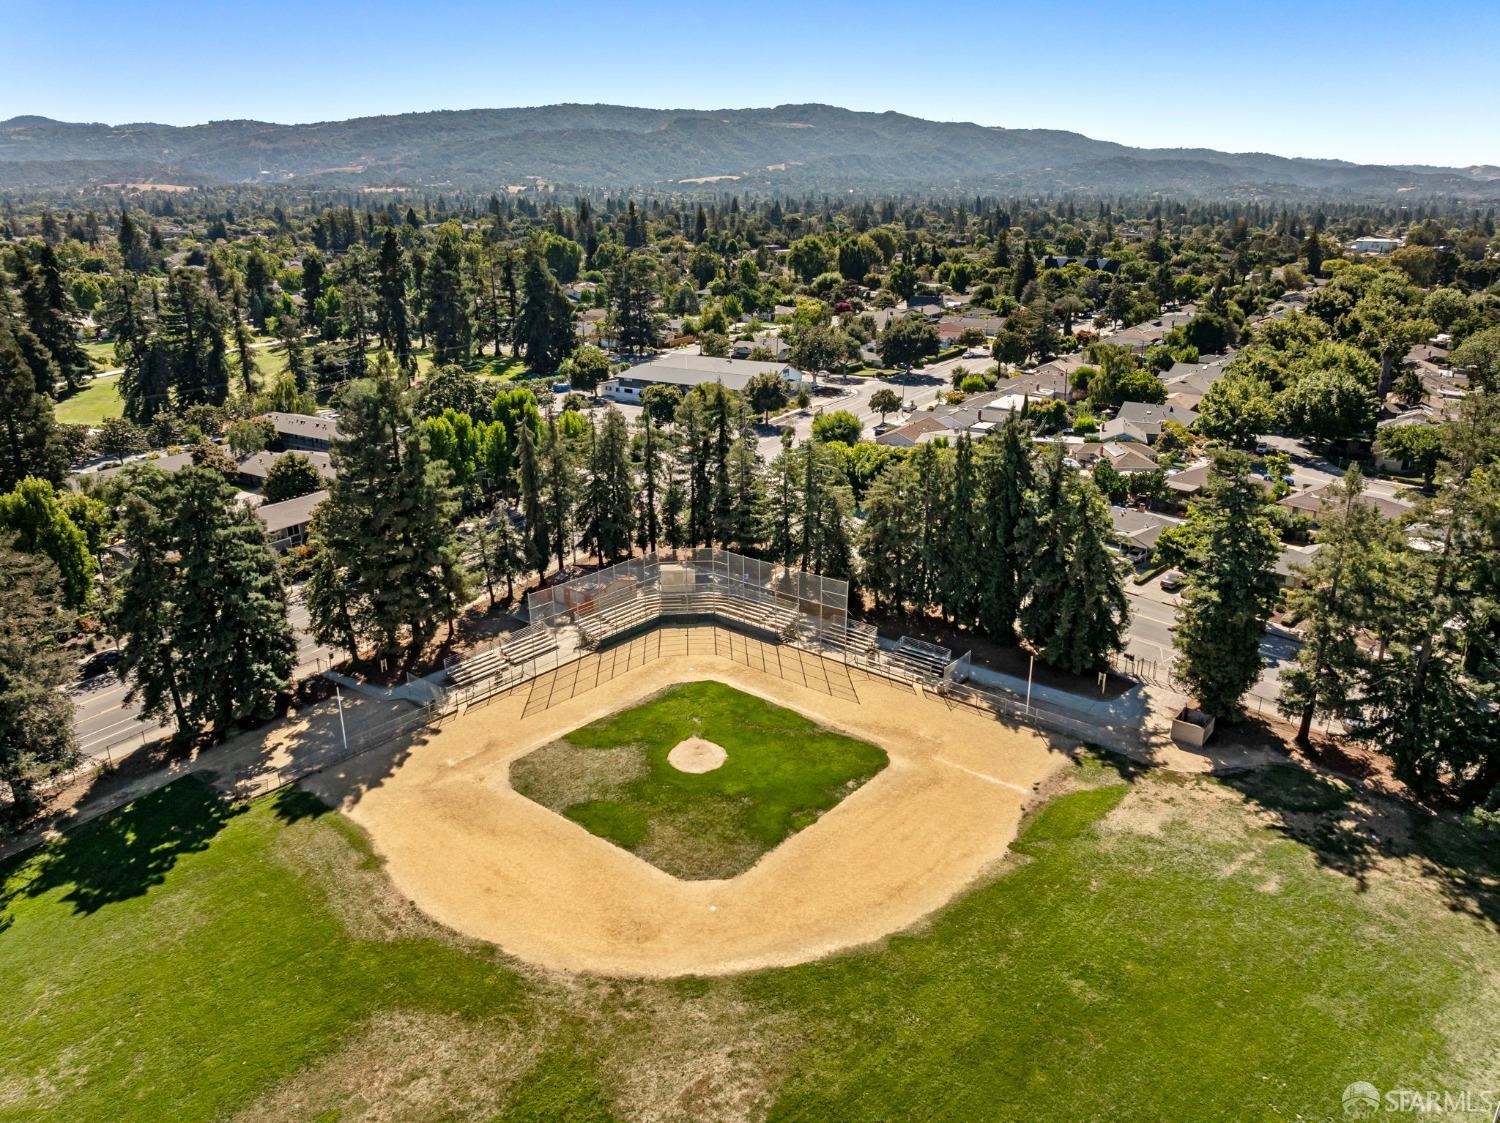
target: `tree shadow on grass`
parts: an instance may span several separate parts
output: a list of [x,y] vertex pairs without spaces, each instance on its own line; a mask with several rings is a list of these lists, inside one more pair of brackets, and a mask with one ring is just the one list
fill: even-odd
[[315,794],[295,784],[289,784],[276,792],[272,797],[272,808],[278,819],[287,824],[293,824],[304,820],[317,819],[333,810],[330,806]]
[[1351,878],[1362,892],[1368,887],[1371,871],[1384,860],[1415,859],[1442,893],[1451,910],[1500,926],[1500,837],[1447,815],[1439,815],[1418,806],[1365,791],[1291,762],[1221,774],[1218,779],[1276,817],[1275,830],[1309,849],[1319,864]]
[[[67,888],[62,899],[71,903],[77,913],[90,914],[108,905],[143,895],[162,882],[182,856],[203,850],[242,809],[225,801],[204,782],[190,775],[135,800],[120,809],[58,839],[36,858],[37,875],[16,885],[13,892],[39,896],[58,888]],[[0,910],[8,903],[0,898]]]

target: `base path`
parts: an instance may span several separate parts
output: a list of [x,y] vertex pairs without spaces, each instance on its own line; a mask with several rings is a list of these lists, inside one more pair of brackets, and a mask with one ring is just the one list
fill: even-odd
[[[542,967],[619,976],[719,974],[805,962],[909,928],[962,892],[1006,853],[1034,789],[1068,760],[1044,735],[882,679],[854,674],[855,699],[832,695],[720,654],[690,652],[682,657],[659,659],[539,710],[528,710],[526,689],[454,717],[416,743],[373,751],[303,782],[366,828],[395,885],[419,907],[449,927]],[[878,744],[889,754],[890,765],[808,828],[792,836],[741,875],[729,880],[680,881],[515,792],[508,781],[511,761],[595,719],[626,708],[675,683],[714,679],[803,713],[823,725]]]

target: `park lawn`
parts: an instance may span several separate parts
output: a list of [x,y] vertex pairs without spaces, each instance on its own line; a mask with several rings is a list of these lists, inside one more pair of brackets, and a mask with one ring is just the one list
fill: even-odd
[[123,402],[119,393],[119,376],[94,378],[77,392],[58,401],[55,406],[55,417],[59,423],[95,426],[107,418],[123,416]]
[[[886,753],[874,745],[825,729],[799,714],[718,682],[704,681],[675,686],[641,704],[595,722],[513,763],[511,777],[516,790],[677,877],[692,879],[733,877],[791,835],[807,826],[887,765]],[[728,757],[720,767],[697,775],[680,771],[668,762],[668,753],[679,743],[695,735],[723,747]]]
[[[1157,1120],[1339,1119],[1344,1086],[1493,1089],[1500,1074],[1495,896],[1477,891],[1453,901],[1436,881],[1341,867],[1337,836],[1348,793],[1283,775],[1225,782],[1157,774],[1126,776],[1086,759],[1068,791],[1032,815],[1005,870],[913,932],[813,964],[728,978],[633,982],[544,974],[447,933],[398,901],[359,829],[295,789],[233,808],[187,778],[0,870],[0,1120],[205,1120],[232,1117],[540,1120],[638,1118]],[[1495,871],[1451,837],[1427,855],[1491,879]],[[1294,821],[1328,844],[1309,845],[1286,828]]]
[[114,351],[115,345],[113,341],[84,341],[82,346],[94,365],[96,371],[115,369],[119,366]]

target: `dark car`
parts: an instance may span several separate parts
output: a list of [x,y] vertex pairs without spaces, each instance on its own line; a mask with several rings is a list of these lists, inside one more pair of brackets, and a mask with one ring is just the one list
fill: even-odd
[[110,649],[95,653],[80,665],[80,680],[86,680],[91,679],[110,671],[121,658],[121,654],[118,650]]

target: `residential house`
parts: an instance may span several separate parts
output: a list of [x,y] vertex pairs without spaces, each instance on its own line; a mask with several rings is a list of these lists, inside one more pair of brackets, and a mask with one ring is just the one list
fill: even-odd
[[[257,491],[262,488],[273,464],[290,452],[261,451],[238,459],[239,483],[244,489]],[[313,466],[325,480],[332,480],[336,474],[332,466],[330,456],[327,452],[311,451],[300,454],[311,461]]]
[[1166,404],[1134,402],[1124,402],[1116,415],[1103,425],[1101,433],[1106,439],[1136,441],[1149,444],[1154,442],[1160,433],[1162,424],[1170,420],[1189,427],[1198,417],[1194,411]]
[[278,441],[286,450],[327,452],[336,434],[337,426],[336,416],[330,413],[323,413],[313,416],[291,413],[271,412],[264,415],[276,431]]
[[[1279,501],[1281,505],[1297,512],[1308,515],[1316,526],[1323,507],[1329,500],[1329,483],[1288,495]],[[1412,510],[1411,505],[1397,500],[1372,494],[1367,491],[1360,495],[1357,502],[1374,510],[1386,519],[1399,519]]]
[[314,509],[329,496],[328,491],[322,490],[278,503],[260,505],[255,512],[265,531],[268,542],[277,551],[282,552],[305,543],[308,529]]
[[932,414],[927,414],[903,425],[880,434],[875,439],[877,444],[901,448],[911,448],[940,436],[951,436],[954,432],[944,419]]
[[1181,520],[1148,511],[1111,505],[1110,513],[1114,534],[1123,552],[1134,560],[1142,560],[1151,554],[1157,539],[1167,527],[1178,524]]

